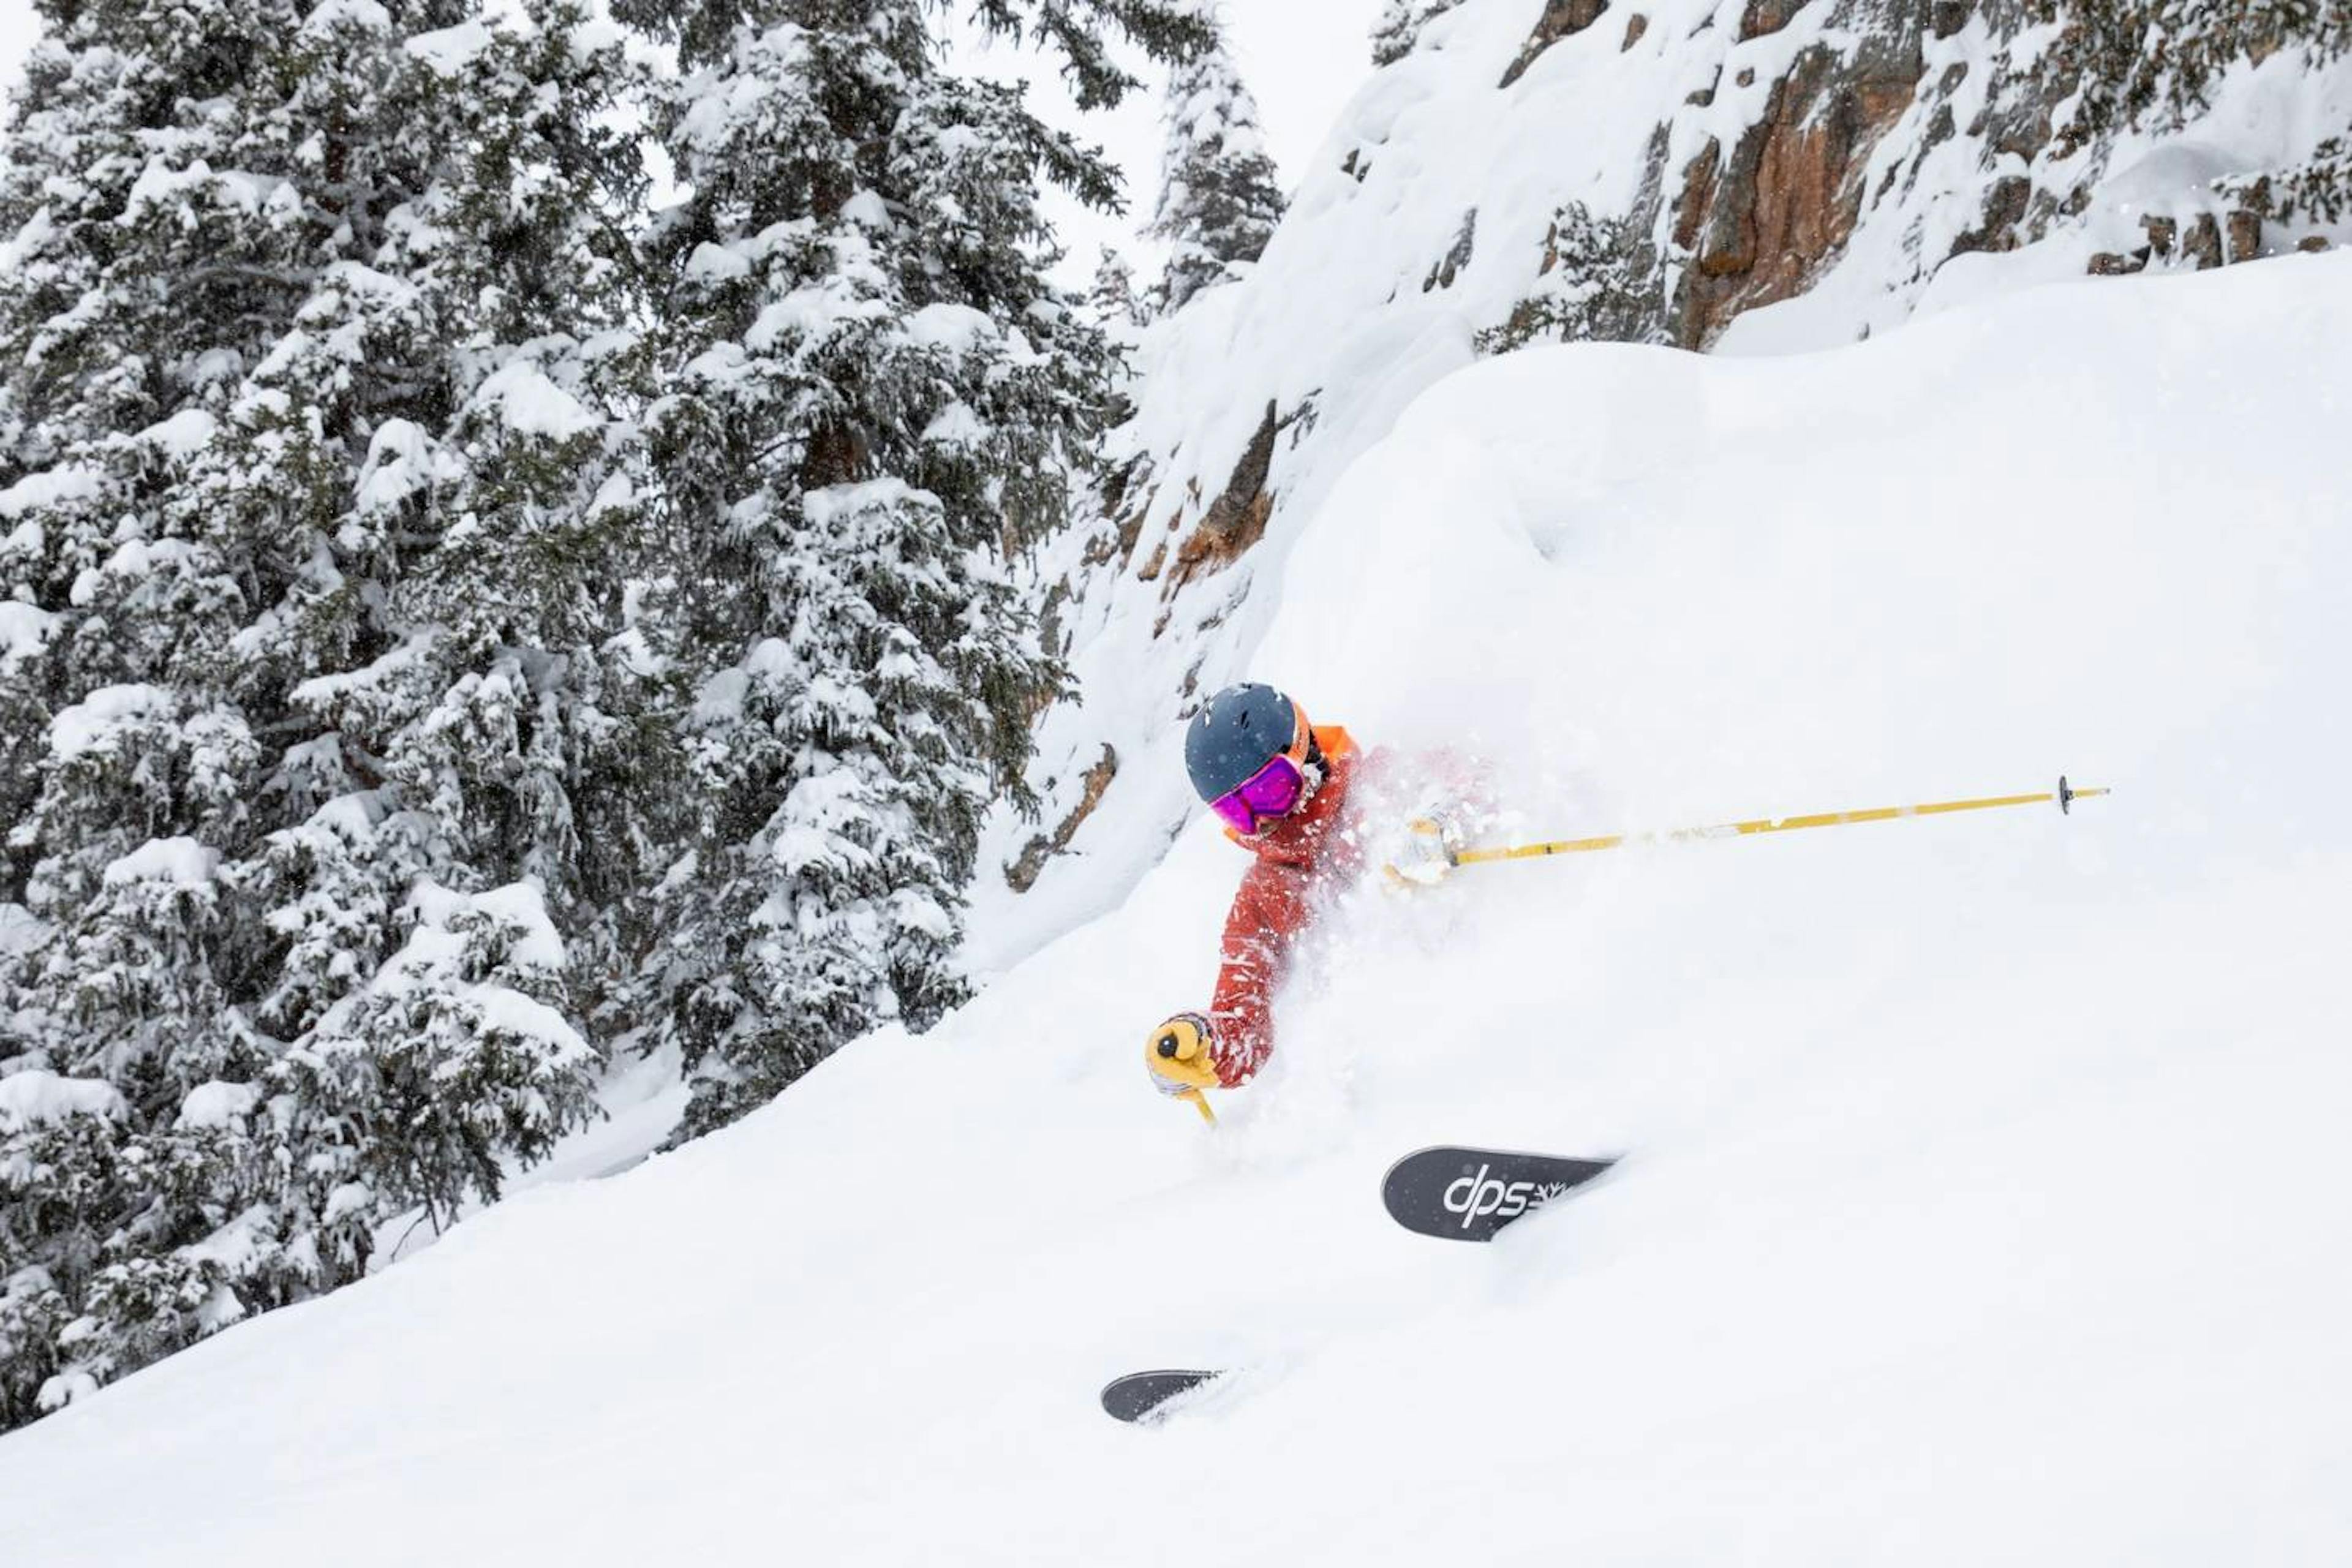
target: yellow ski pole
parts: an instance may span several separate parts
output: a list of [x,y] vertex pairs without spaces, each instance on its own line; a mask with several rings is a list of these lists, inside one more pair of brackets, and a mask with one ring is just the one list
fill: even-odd
[[1447,855],[1449,863],[1457,866],[1599,851],[1627,846],[1685,842],[2054,802],[2067,813],[2074,801],[2110,794],[2107,787],[2075,788],[2062,774],[2055,791],[1748,820],[1713,826],[1640,834],[1618,834],[1532,844],[1465,848]]
[[1178,1097],[1191,1102],[1207,1123],[1213,1127],[1217,1124],[1218,1119],[1207,1100],[1204,1092],[1195,1088]]

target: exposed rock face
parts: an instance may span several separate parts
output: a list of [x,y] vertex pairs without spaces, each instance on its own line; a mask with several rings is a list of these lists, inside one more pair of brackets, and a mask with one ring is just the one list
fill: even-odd
[[[2141,220],[2148,242],[2127,252],[2098,252],[2090,258],[2087,269],[2094,276],[2120,276],[2167,265],[2177,258],[2200,270],[2260,258],[2268,253],[2261,215],[2245,208],[2235,208],[2219,220],[2210,211],[2198,215],[2181,238],[2175,218],[2149,215]],[[2297,249],[2325,248],[2326,237],[2314,236],[2297,243]]]
[[1452,245],[1445,255],[1432,268],[1422,286],[1423,293],[1441,288],[1451,288],[1461,271],[1468,267],[1475,255],[1477,213],[1475,207],[1465,213]]
[[[1286,425],[1304,416],[1301,410],[1286,422],[1271,401],[1266,404],[1265,416],[1223,489],[1202,512],[1195,527],[1178,542],[1169,561],[1169,541],[1163,536],[1152,547],[1150,559],[1136,566],[1136,577],[1151,584],[1167,571],[1167,589],[1161,596],[1171,600],[1192,581],[1229,566],[1265,535],[1265,525],[1276,511],[1271,480],[1275,470],[1275,441]],[[1171,529],[1183,528],[1183,511],[1168,520]],[[1134,550],[1137,536],[1127,536],[1127,551]]]
[[1746,0],[1738,36],[1742,42],[1781,31],[1806,0]]
[[1177,549],[1171,593],[1200,575],[1231,563],[1263,536],[1274,505],[1268,488],[1279,425],[1276,404],[1269,402],[1260,426],[1244,451],[1223,491],[1208,506],[1199,524]]
[[[1766,109],[1726,155],[1713,140],[1684,170],[1673,241],[1690,259],[1673,311],[1674,340],[1687,348],[1704,347],[1738,311],[1798,294],[1850,236],[1862,207],[1864,165],[1872,149],[1909,105],[1922,69],[1916,31],[1848,57],[1826,44],[1807,47],[1771,89]],[[1795,6],[1750,0],[1741,26],[1777,32]]]
[[[1722,0],[1710,9],[1683,13],[1683,79],[1661,110],[1664,157],[1654,160],[1642,205],[1624,216],[1649,225],[1657,241],[1671,342],[1703,350],[1741,312],[1804,293],[1842,258],[1864,222],[1903,237],[1880,247],[1902,271],[1883,279],[1889,290],[1916,287],[1958,253],[2011,250],[2043,238],[2092,208],[2119,136],[2191,127],[2212,81],[2233,61],[2260,61],[2299,41],[2315,68],[2352,48],[2352,23],[2295,18],[2286,9],[2222,5],[2185,13],[2132,0]],[[2294,248],[2302,235],[2278,232],[2283,219],[2331,223],[2352,206],[2352,138],[2338,138],[2275,181],[2254,174],[2178,201],[2180,238],[2098,256],[2095,271],[2131,271],[2150,262],[2213,267]],[[1515,81],[1533,59],[1599,19],[1602,0],[1550,0],[1505,79]],[[1929,205],[1972,204],[1969,221],[1922,220]],[[1622,51],[1648,30],[1639,14],[1630,19]],[[1779,52],[1752,46],[1779,37]]]
[[2184,250],[2193,259],[2199,271],[2222,266],[2224,259],[2219,224],[2210,213],[2200,215],[2191,226],[2184,243]]
[[1005,881],[1015,892],[1027,892],[1049,858],[1066,849],[1083,822],[1093,813],[1119,770],[1116,749],[1105,742],[1097,762],[1084,773],[1077,802],[1050,834],[1033,837],[1014,862],[1003,868]]
[[2022,176],[2011,175],[1998,179],[1987,195],[1983,216],[1977,227],[1964,232],[1952,242],[1951,254],[1959,254],[1969,251],[2005,251],[2016,248],[2020,242],[2018,226],[2027,215],[2032,190],[2031,181]]
[[[1664,228],[1672,297],[1665,307],[1671,342],[1703,349],[1738,311],[1801,293],[1850,236],[1864,205],[1864,173],[1872,151],[1911,105],[1924,69],[1920,43],[1928,24],[1925,8],[1898,0],[1815,0],[1821,39],[1794,52],[1766,85],[1761,108],[1727,144],[1709,129],[1673,168],[1660,167],[1657,153],[1643,194],[1648,210],[1629,216]],[[1808,7],[1808,0],[1726,0],[1698,26],[1691,52],[1694,76],[1659,127],[1658,150],[1690,146],[1676,121],[1717,125],[1719,118],[1690,114],[1714,109],[1723,90],[1747,92],[1759,84],[1759,64],[1737,58],[1744,45],[1784,32]],[[1605,0],[1551,0],[1503,81],[1507,86],[1547,49],[1589,26],[1606,11]],[[1630,18],[1620,52],[1631,49],[1648,31],[1649,20],[1639,13]]]
[[2263,254],[2261,219],[2254,212],[2240,207],[2230,212],[2227,217],[2228,261],[2238,262],[2258,258]]
[[1498,85],[1505,89],[1515,84],[1538,58],[1554,44],[1586,28],[1608,10],[1610,0],[1548,0],[1546,9],[1521,51],[1503,75]]

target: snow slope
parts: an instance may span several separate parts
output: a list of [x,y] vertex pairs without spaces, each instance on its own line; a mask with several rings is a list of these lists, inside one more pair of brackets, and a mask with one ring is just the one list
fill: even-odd
[[[2060,769],[2117,792],[2076,811],[1991,813],[1470,871],[1429,896],[1350,900],[1286,1003],[1282,1056],[1212,1133],[1142,1083],[1141,1030],[1203,994],[1237,855],[1196,822],[1118,909],[1037,953],[931,1035],[864,1041],[735,1129],[608,1180],[535,1188],[361,1286],[232,1330],[0,1442],[0,1533],[8,1563],[2325,1563],[2352,1556],[2352,1258],[2351,1056],[2344,1048],[2352,747],[2340,686],[2352,663],[2352,484],[2342,461],[2352,258],[2321,255],[2186,277],[2065,283],[1947,312],[1855,348],[1754,361],[1586,345],[1506,356],[1444,377],[1337,480],[1292,547],[1255,667],[1370,741],[1471,740],[1502,765],[1528,831],[1545,836],[2047,787]],[[1405,1236],[1380,1214],[1376,1184],[1395,1155],[1442,1140],[1627,1155],[1610,1179],[1481,1250]],[[1240,1373],[1155,1430],[1114,1426],[1093,1395],[1117,1372],[1192,1363]]]

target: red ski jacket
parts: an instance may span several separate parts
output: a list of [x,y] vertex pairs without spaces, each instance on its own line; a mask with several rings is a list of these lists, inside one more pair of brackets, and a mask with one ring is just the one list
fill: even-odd
[[1361,761],[1352,738],[1339,726],[1318,726],[1313,731],[1324,760],[1325,779],[1302,808],[1251,837],[1228,834],[1255,855],[1232,903],[1223,938],[1222,965],[1210,1011],[1213,1031],[1211,1059],[1222,1086],[1230,1089],[1248,1080],[1268,1058],[1273,1048],[1272,998],[1285,975],[1297,940],[1310,923],[1316,899],[1347,883],[1360,868],[1362,856],[1356,836],[1338,829]]

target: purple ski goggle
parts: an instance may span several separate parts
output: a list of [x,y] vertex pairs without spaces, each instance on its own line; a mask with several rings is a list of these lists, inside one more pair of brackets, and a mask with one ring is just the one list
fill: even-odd
[[1305,787],[1305,774],[1300,765],[1286,754],[1276,755],[1238,787],[1211,803],[1212,809],[1223,822],[1243,836],[1255,836],[1263,821],[1285,816],[1297,805]]

